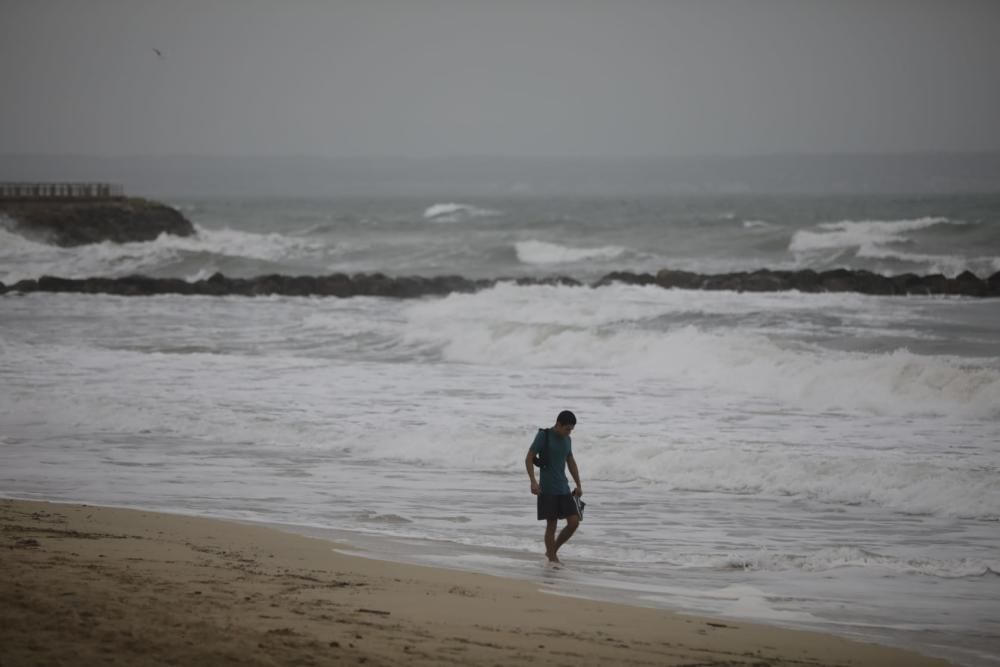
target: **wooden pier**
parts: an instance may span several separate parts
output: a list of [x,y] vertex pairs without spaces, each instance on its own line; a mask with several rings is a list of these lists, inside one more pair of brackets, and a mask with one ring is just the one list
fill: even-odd
[[16,201],[47,202],[70,201],[93,201],[113,200],[125,198],[123,185],[100,182],[0,182],[0,201]]

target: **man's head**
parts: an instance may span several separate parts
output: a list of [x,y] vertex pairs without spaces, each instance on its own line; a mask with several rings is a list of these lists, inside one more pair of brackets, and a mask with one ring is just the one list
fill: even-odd
[[565,410],[558,414],[554,430],[560,435],[564,437],[569,436],[576,424],[576,417],[571,411]]

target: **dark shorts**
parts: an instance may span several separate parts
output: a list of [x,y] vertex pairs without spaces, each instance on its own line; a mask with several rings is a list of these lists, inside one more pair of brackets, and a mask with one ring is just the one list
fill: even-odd
[[570,516],[578,515],[577,507],[571,494],[556,495],[550,494],[539,494],[537,497],[537,516],[538,520],[558,519],[564,519]]

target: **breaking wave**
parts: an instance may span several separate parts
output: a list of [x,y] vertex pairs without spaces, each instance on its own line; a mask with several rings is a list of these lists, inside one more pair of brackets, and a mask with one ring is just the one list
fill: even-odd
[[805,253],[813,251],[845,248],[856,248],[862,251],[871,251],[880,246],[907,242],[906,233],[945,224],[965,224],[940,217],[925,217],[911,220],[881,221],[876,220],[862,221],[845,221],[822,223],[817,227],[822,231],[800,230],[794,234],[789,245],[789,250],[794,253]]
[[[408,338],[438,348],[445,361],[526,365],[531,367],[610,368],[629,371],[639,377],[666,377],[702,386],[773,396],[795,405],[827,410],[848,409],[880,414],[945,414],[1000,417],[1000,370],[976,359],[918,355],[901,348],[887,353],[846,352],[805,345],[782,345],[763,334],[747,330],[709,329],[691,324],[663,329],[653,320],[677,317],[676,307],[689,308],[687,302],[672,304],[670,291],[619,286],[601,288],[617,292],[617,298],[605,293],[596,300],[590,288],[500,286],[474,294],[452,294],[440,300],[424,302],[409,307]],[[697,297],[704,308],[710,303],[703,295]]]
[[1000,269],[1000,256],[971,256],[914,252],[913,247],[918,244],[911,233],[943,226],[962,226],[970,224],[941,217],[926,217],[914,219],[894,220],[839,221],[819,224],[816,230],[799,230],[793,235],[788,248],[799,264],[809,265],[818,258],[824,257],[828,263],[843,259],[846,254],[852,254],[855,259],[888,262],[887,267],[927,273],[938,273],[954,276],[966,270],[982,275],[989,275]]
[[518,260],[523,263],[540,265],[569,263],[590,260],[605,261],[619,258],[626,253],[626,248],[612,245],[589,248],[578,248],[535,240],[516,242],[515,247]]
[[24,279],[34,279],[44,275],[57,275],[68,278],[83,278],[95,276],[118,277],[136,273],[155,273],[167,267],[180,265],[187,260],[197,260],[199,277],[217,270],[214,265],[220,260],[233,259],[275,263],[320,255],[329,250],[329,244],[323,241],[274,233],[255,233],[228,229],[208,229],[196,226],[196,234],[189,237],[162,234],[154,241],[122,243],[107,242],[71,247],[62,247],[36,242],[0,228],[0,280],[8,284]]
[[502,215],[501,211],[494,210],[461,203],[438,203],[427,208],[423,214],[425,219],[435,222],[460,222],[476,218],[493,217]]

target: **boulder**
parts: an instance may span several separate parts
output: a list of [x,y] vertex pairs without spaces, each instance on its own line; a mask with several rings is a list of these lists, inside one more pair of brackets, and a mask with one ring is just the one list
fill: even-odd
[[909,294],[919,289],[921,277],[912,273],[907,273],[894,276],[889,278],[892,283],[896,293],[905,294]]
[[846,269],[837,269],[821,272],[818,277],[821,288],[825,291],[834,292],[844,292],[855,291],[854,286],[853,273]]
[[642,273],[638,274],[630,272],[612,272],[604,276],[591,285],[594,287],[599,287],[608,285],[616,282],[625,284],[642,285],[657,284],[657,278],[649,273]]
[[975,296],[986,296],[989,290],[988,284],[973,273],[967,270],[950,280],[946,288],[948,294],[966,295]]
[[697,289],[701,288],[704,278],[702,275],[690,272],[662,269],[656,274],[655,283],[660,286],[666,288]]
[[788,272],[787,278],[790,289],[797,290],[801,292],[814,293],[822,291],[822,283],[819,275],[816,271],[809,269],[793,272]]
[[38,281],[31,279],[26,279],[17,282],[9,288],[9,291],[24,293],[30,293],[38,290]]
[[742,291],[762,292],[777,291],[783,291],[791,289],[791,282],[787,274],[778,272],[774,272],[766,269],[762,269],[751,273],[745,276],[742,281]]
[[942,294],[947,293],[948,284],[949,280],[943,274],[933,274],[922,276],[918,284],[917,292],[927,294]]
[[986,281],[989,296],[1000,296],[1000,270],[987,278]]
[[854,272],[852,280],[854,284],[854,291],[866,294],[875,295],[891,295],[896,293],[896,288],[893,282],[888,277],[862,270]]

